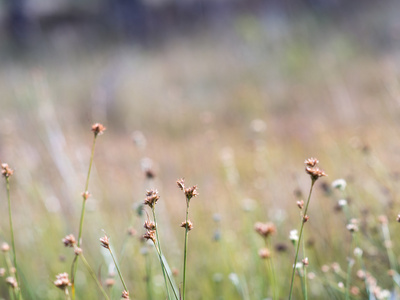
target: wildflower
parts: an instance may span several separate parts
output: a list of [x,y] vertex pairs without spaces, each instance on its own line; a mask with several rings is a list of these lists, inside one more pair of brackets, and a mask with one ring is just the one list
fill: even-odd
[[3,243],[2,243],[1,247],[1,251],[4,253],[8,252],[10,250],[10,246],[5,242]]
[[75,255],[77,255],[77,256],[81,254],[83,252],[82,248],[78,247],[77,246],[74,250]]
[[339,189],[337,190],[344,191],[347,185],[346,181],[343,179],[336,179],[338,180],[334,180],[331,185],[332,185],[332,188]]
[[81,193],[83,194],[81,194],[84,200],[86,200],[92,195],[87,191],[83,192]]
[[177,184],[179,188],[183,191],[185,189],[184,180],[182,177],[181,179],[177,180]]
[[8,178],[13,175],[14,172],[15,171],[10,168],[9,167],[7,163],[3,163],[2,165],[1,163],[1,167],[2,171],[1,170],[2,175],[6,178]]
[[308,215],[304,215],[303,217],[303,221],[304,223],[308,221],[309,220],[309,216]]
[[356,247],[353,252],[356,257],[362,257],[363,251],[361,248],[357,247]]
[[180,227],[187,228],[189,231],[193,229],[193,225],[191,221],[189,219],[187,222],[185,221],[181,223]]
[[305,257],[302,261],[302,262],[304,266],[308,266],[309,264],[309,262],[308,257]]
[[109,239],[105,234],[104,237],[100,238],[101,246],[107,249],[109,249]]
[[262,237],[266,238],[270,235],[275,233],[276,232],[276,228],[274,224],[270,222],[269,223],[265,223],[257,222],[254,227],[255,231],[261,235]]
[[71,285],[70,281],[68,277],[68,273],[61,273],[57,275],[56,276],[56,280],[54,282],[55,286],[61,289],[65,289],[64,290],[69,286]]
[[304,205],[304,201],[302,200],[298,201],[296,203],[299,208],[299,209],[303,209]]
[[398,214],[397,219],[396,217],[397,222],[400,222],[400,214]]
[[11,277],[7,277],[6,279],[6,283],[12,287],[14,289],[18,287],[18,284],[15,278],[10,276]]
[[150,230],[146,232],[147,233],[143,235],[143,238],[147,240],[152,240],[155,244],[156,239],[155,232],[155,230]]
[[156,224],[154,222],[147,220],[146,220],[144,224],[144,228],[148,230],[155,230],[156,228]]
[[197,190],[197,186],[195,186],[197,185],[193,186],[184,190],[184,192],[188,201],[192,199],[190,198],[196,197],[198,194]]
[[146,192],[146,198],[144,202],[144,204],[150,206],[148,207],[153,208],[156,203],[159,199],[160,197],[157,190],[150,190]]
[[344,283],[343,282],[339,282],[338,285],[339,288],[342,289],[344,288]]
[[258,255],[261,257],[259,258],[266,259],[271,257],[271,251],[270,253],[269,249],[265,248],[261,248],[258,252]]
[[289,240],[292,241],[293,245],[294,244],[299,240],[298,234],[298,231],[296,230],[291,230],[289,236]]
[[125,290],[122,292],[122,296],[120,296],[124,299],[130,299],[129,296],[129,292]]
[[103,126],[103,125],[99,123],[94,123],[96,124],[92,125],[92,129],[91,129],[94,133],[95,136],[103,134],[106,129],[107,128]]
[[310,167],[314,167],[319,163],[318,159],[314,158],[310,158],[306,159],[304,163],[306,164],[306,166]]
[[356,286],[352,286],[350,290],[350,293],[355,296],[358,296],[360,293],[360,289]]
[[359,230],[358,225],[358,220],[356,219],[351,219],[349,224],[346,226],[347,230],[348,230],[353,233],[354,232],[358,231]]
[[108,278],[105,280],[105,284],[107,287],[111,287],[115,284],[115,280],[112,278]]
[[74,247],[76,244],[77,243],[75,238],[73,234],[71,234],[67,235],[64,239],[63,237],[62,241],[64,243],[65,247]]
[[348,200],[342,199],[338,201],[338,206],[342,208],[343,207],[347,205],[348,204],[347,201]]
[[320,177],[327,176],[327,174],[323,171],[321,170],[317,167],[311,168],[313,167],[306,167],[306,173],[308,173],[314,181],[318,179]]

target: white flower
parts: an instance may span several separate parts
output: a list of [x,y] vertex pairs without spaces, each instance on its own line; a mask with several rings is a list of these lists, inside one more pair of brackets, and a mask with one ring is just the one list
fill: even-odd
[[296,230],[291,230],[289,235],[289,239],[293,242],[294,242],[298,241],[299,237],[298,236],[298,231]]
[[347,201],[348,200],[342,199],[338,201],[338,205],[341,207],[343,207],[347,205],[348,204]]
[[346,190],[345,189],[347,184],[345,180],[343,179],[337,179],[332,182],[332,187],[342,191]]
[[353,252],[356,257],[361,257],[363,253],[363,250],[361,248],[357,247],[353,250],[355,251]]
[[239,284],[239,278],[237,274],[235,273],[230,273],[228,277],[235,286],[238,286]]

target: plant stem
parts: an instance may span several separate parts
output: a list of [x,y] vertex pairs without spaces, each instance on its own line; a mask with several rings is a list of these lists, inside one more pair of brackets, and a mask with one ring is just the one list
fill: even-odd
[[103,287],[99,281],[96,275],[85,258],[82,253],[80,255],[83,262],[87,268],[90,274],[95,281],[97,285],[101,291],[105,299],[109,300],[109,298]]
[[146,255],[146,259],[145,257],[146,263],[146,280],[147,298],[148,300],[152,300],[153,299],[152,295],[151,280],[151,267],[149,255]]
[[349,259],[347,271],[346,280],[346,287],[345,298],[346,300],[350,300],[350,291],[351,273],[351,269],[354,263],[353,259],[351,257],[354,240],[354,233],[352,233],[351,236],[351,242],[350,246],[349,255],[348,259]]
[[[309,299],[308,298],[307,283],[307,273],[306,266],[303,262],[303,274],[304,280],[302,282],[303,286],[304,284],[303,291],[303,296],[305,300]],[[303,238],[302,241],[302,245],[303,259],[307,258],[306,257],[305,250],[305,238]]]
[[12,218],[11,209],[10,192],[9,179],[10,178],[6,177],[6,186],[8,203],[9,223],[11,235],[11,239],[13,254],[13,261],[15,269],[15,277],[18,285],[18,289],[17,296],[18,294],[18,299],[21,299],[21,295],[20,282],[18,276],[17,260],[16,255],[15,243],[13,225]]
[[304,212],[304,214],[302,218],[300,231],[299,235],[299,239],[297,245],[296,253],[294,262],[293,267],[291,281],[290,292],[289,296],[289,300],[292,298],[292,294],[293,290],[294,280],[296,265],[297,262],[300,245],[303,231],[305,220],[304,222],[304,218],[307,214],[309,204],[313,188],[314,185],[316,180],[312,179],[311,185],[307,202]]
[[182,296],[182,300],[185,300],[186,284],[186,272],[187,254],[188,235],[189,230],[188,226],[188,222],[189,218],[188,219],[189,211],[189,200],[187,197],[186,218],[185,225],[186,223],[185,230],[185,234],[184,253],[183,272],[183,279]]
[[[82,234],[83,224],[85,211],[86,199],[85,195],[81,196],[83,197],[81,213],[79,229],[79,233],[78,238],[77,245],[79,248],[81,244]],[[90,160],[88,172],[86,180],[84,193],[88,191],[89,182],[92,165],[94,156],[94,152],[97,135],[95,133],[94,137],[92,147]],[[71,280],[72,288],[71,286],[72,292],[72,298],[75,299],[75,285],[74,285],[77,268],[78,260],[78,256],[76,256],[73,261],[72,266],[72,271]]]
[[163,276],[168,298],[166,299],[171,299],[171,298],[167,282],[165,266],[162,260],[162,253],[160,241],[158,231],[159,229],[157,223],[155,211],[155,207],[153,205],[152,210],[153,218],[156,228],[156,236],[157,244],[159,252],[159,258],[161,263]]
[[115,259],[110,247],[108,249],[114,262],[114,264],[116,268],[119,275],[121,281],[124,287],[125,291],[129,291],[128,290],[122,275],[120,271],[119,267]]

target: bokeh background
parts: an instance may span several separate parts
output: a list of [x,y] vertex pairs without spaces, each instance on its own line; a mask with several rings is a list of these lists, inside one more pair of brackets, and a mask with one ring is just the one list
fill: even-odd
[[[272,240],[275,264],[281,299],[287,297],[294,251],[288,238],[290,230],[299,228],[300,219],[296,201],[307,196],[311,178],[304,172],[303,159],[314,155],[329,176],[318,181],[313,196],[305,235],[310,262],[309,271],[315,275],[310,284],[310,299],[343,299],[343,292],[337,284],[344,279],[337,273],[322,272],[321,267],[337,261],[346,271],[351,237],[346,228],[346,218],[337,207],[337,201],[344,197],[348,200],[351,214],[364,226],[359,239],[370,271],[375,275],[381,287],[397,298],[392,279],[387,273],[389,264],[377,219],[382,214],[388,216],[390,228],[396,229],[396,217],[400,210],[398,198],[400,148],[400,36],[399,1],[284,0],[203,0],[199,1],[159,0],[91,0],[83,1],[51,0],[2,0],[0,6],[0,159],[16,171],[10,183],[16,238],[16,247],[25,299],[63,299],[63,294],[52,285],[56,274],[69,271],[74,255],[70,248],[64,248],[61,239],[70,232],[77,236],[81,203],[92,143],[91,125],[98,121],[107,127],[106,133],[98,138],[89,190],[93,196],[88,202],[83,235],[83,252],[102,281],[116,273],[98,240],[106,232],[119,259],[133,299],[146,299],[146,260],[151,263],[155,299],[163,299],[163,281],[156,255],[150,246],[140,240],[146,215],[138,213],[147,188],[157,188],[161,196],[157,209],[162,244],[169,263],[178,273],[176,281],[180,283],[184,232],[179,226],[185,215],[185,198],[174,182],[184,176],[188,185],[198,185],[200,195],[191,201],[191,217],[195,229],[190,233],[188,299],[264,299],[271,297],[265,265],[257,254],[264,241],[252,230],[255,222],[273,221],[278,229]],[[85,267],[80,263],[77,284],[78,299],[101,299]],[[10,243],[5,183],[0,189],[0,241]],[[345,193],[331,190],[331,181],[343,177],[348,183]],[[117,280],[110,292],[115,300],[119,298],[122,287]],[[4,278],[0,278],[0,298],[9,299]],[[351,296],[363,300],[363,280],[353,280],[362,292]],[[133,237],[127,234],[128,227],[137,231]],[[394,239],[393,250],[399,250]],[[296,283],[296,293],[302,294]]]

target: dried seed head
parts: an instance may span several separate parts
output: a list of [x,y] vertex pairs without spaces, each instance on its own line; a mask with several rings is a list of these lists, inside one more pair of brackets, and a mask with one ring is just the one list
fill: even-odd
[[160,197],[157,190],[150,190],[146,192],[146,199],[144,200],[144,204],[147,205],[151,208],[153,208],[156,203],[159,199]]
[[18,287],[18,284],[15,278],[10,276],[11,277],[7,277],[6,280],[5,280],[8,285],[14,289]]
[[309,262],[308,257],[305,257],[302,261],[302,262],[304,266],[308,266],[309,264]]
[[262,237],[266,238],[270,235],[275,233],[276,231],[276,227],[273,223],[269,222],[270,223],[265,223],[257,222],[254,227],[255,231],[261,235]]
[[105,280],[105,284],[107,287],[111,287],[115,284],[115,280],[112,278],[108,278]]
[[186,197],[188,201],[192,198],[197,196],[198,194],[197,190],[197,186],[195,186],[197,185],[193,186],[184,190]]
[[308,221],[309,220],[309,216],[308,215],[304,215],[303,217],[303,221],[304,223]]
[[311,167],[315,167],[317,163],[318,164],[319,163],[318,159],[314,158],[310,158],[306,159],[304,163],[307,165],[305,166]]
[[178,182],[176,182],[179,188],[183,191],[185,189],[184,180],[183,178],[180,179],[176,181]]
[[73,247],[75,246],[77,242],[73,234],[71,234],[67,235],[64,239],[63,237],[62,241],[64,243],[65,247]]
[[81,248],[77,247],[74,249],[75,256],[76,254],[77,256],[81,254],[83,251]]
[[271,257],[271,251],[270,253],[269,249],[265,248],[261,248],[258,252],[259,257],[263,259],[266,259]]
[[298,201],[296,203],[299,208],[299,209],[303,209],[304,205],[304,201],[302,200]]
[[327,176],[327,174],[323,171],[321,170],[317,167],[313,167],[307,166],[305,170],[306,170],[306,173],[308,173],[314,181],[318,179],[320,177]]
[[148,230],[156,230],[156,224],[154,222],[147,220],[146,220],[144,224],[144,228]]
[[144,239],[148,240],[152,240],[154,244],[156,240],[156,231],[154,230],[150,230],[146,232],[143,236]]
[[146,172],[144,172],[147,179],[151,179],[155,178],[156,174],[152,169],[149,168],[144,171]]
[[5,242],[3,242],[1,246],[1,251],[5,253],[9,251],[10,250],[10,246]]
[[81,194],[84,200],[87,200],[90,196],[91,198],[91,194],[87,191],[83,192],[81,193],[83,194]]
[[103,125],[99,123],[94,123],[96,124],[92,125],[92,129],[91,129],[94,133],[95,136],[103,134],[106,129],[107,128],[103,126]]
[[120,296],[124,299],[130,299],[129,296],[129,292],[125,290],[122,292],[122,296]]
[[352,286],[350,289],[350,293],[355,296],[358,296],[360,293],[360,289],[356,286]]
[[7,163],[3,163],[2,165],[1,163],[1,167],[2,171],[1,170],[2,175],[6,178],[8,178],[13,175],[14,172],[15,171],[10,168],[9,167]]
[[353,233],[354,232],[355,232],[359,230],[358,225],[358,220],[353,218],[352,220],[351,218],[349,225],[348,223],[346,227],[347,229],[348,230]]
[[191,221],[189,219],[187,222],[185,221],[181,223],[180,227],[187,228],[189,231],[193,229],[193,225]]
[[398,214],[397,219],[396,217],[397,222],[400,222],[400,214]]
[[61,273],[57,275],[56,276],[56,280],[54,282],[55,286],[59,288],[64,290],[70,286],[71,284],[68,277],[68,273]]
[[109,239],[105,234],[104,237],[100,238],[101,246],[107,249],[109,249]]

